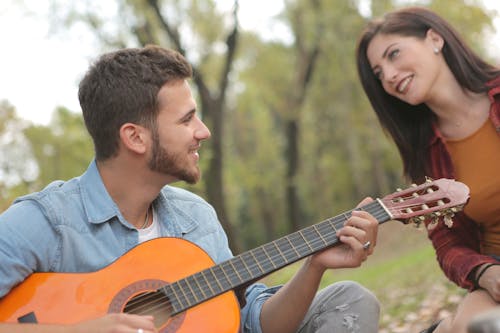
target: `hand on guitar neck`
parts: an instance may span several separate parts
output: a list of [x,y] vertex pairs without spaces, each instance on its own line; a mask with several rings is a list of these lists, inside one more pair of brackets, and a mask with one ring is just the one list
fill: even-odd
[[[376,243],[378,222],[369,212],[355,210],[351,212],[350,216],[336,232],[336,236],[340,243],[319,251],[308,257],[294,277],[263,305],[261,316],[261,324],[264,332],[295,332],[306,314],[313,299],[317,292],[324,272],[328,269],[358,267],[372,253]],[[373,201],[371,198],[366,198],[357,207],[363,206]]]

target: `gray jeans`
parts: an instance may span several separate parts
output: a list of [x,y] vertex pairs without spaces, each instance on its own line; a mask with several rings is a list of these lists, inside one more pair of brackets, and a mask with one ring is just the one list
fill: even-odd
[[380,306],[378,301],[374,294],[356,282],[346,281],[333,284],[320,291],[316,296],[297,333],[374,333],[378,332],[378,328],[380,311]]

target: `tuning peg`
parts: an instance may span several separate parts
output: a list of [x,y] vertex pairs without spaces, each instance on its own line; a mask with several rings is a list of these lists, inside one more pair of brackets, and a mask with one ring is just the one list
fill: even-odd
[[403,190],[400,188],[398,188],[397,187],[396,192],[400,192]]
[[433,182],[433,179],[431,177],[425,176],[425,182],[429,182],[427,183]]
[[415,197],[419,197],[419,194],[417,192],[413,192],[412,196]]
[[407,208],[406,207],[405,212],[410,214],[414,212],[413,211],[411,208]]
[[445,205],[444,201],[442,200],[438,200],[437,203],[440,207],[441,206]]
[[450,228],[453,226],[453,222],[452,217],[455,215],[453,214],[448,214],[444,216],[444,222],[447,227]]
[[423,229],[421,228],[422,222],[422,221],[416,217],[411,219],[411,222],[416,229]]
[[426,192],[428,193],[432,193],[435,191],[433,189],[429,187],[430,188],[427,188]]
[[431,222],[427,225],[427,230],[432,230],[437,226],[438,222],[438,218],[433,218],[432,220],[431,218]]
[[410,185],[412,186],[410,187],[417,187],[418,185],[414,183]]
[[428,210],[429,209],[428,205],[424,204],[423,203],[421,207],[423,208],[421,209]]

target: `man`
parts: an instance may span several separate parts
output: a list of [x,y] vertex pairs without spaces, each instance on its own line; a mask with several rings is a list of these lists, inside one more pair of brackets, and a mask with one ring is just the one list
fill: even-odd
[[[143,241],[162,236],[179,237],[198,244],[217,264],[231,258],[226,237],[211,206],[193,193],[167,185],[180,180],[195,184],[200,178],[198,163],[201,142],[210,137],[210,132],[196,113],[196,105],[187,81],[192,75],[191,68],[184,58],[176,52],[153,46],[139,49],[126,49],[103,55],[89,70],[80,84],[79,97],[85,123],[95,145],[95,159],[84,174],[66,182],[54,182],[40,192],[21,197],[0,217],[0,298],[34,272],[91,272],[103,268]],[[378,303],[372,294],[355,283],[343,283],[331,286],[314,298],[322,275],[327,268],[358,267],[373,250],[376,241],[377,221],[366,212],[354,212],[337,235],[343,244],[309,257],[294,277],[282,288],[268,288],[261,284],[251,285],[246,292],[245,305],[241,311],[241,326],[244,332],[296,332],[299,328],[303,332],[377,332],[379,310]],[[110,314],[69,326],[36,324],[0,324],[0,332],[156,332],[152,317],[127,314]],[[171,253],[157,253],[167,259]]]

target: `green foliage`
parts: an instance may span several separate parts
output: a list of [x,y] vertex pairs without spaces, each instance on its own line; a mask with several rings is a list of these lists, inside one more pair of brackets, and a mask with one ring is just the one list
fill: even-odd
[[53,117],[48,126],[40,125],[31,125],[24,130],[24,134],[30,142],[34,157],[39,167],[39,174],[35,187],[40,188],[45,185],[56,179],[66,180],[79,175],[85,170],[93,156],[93,146],[84,126],[81,115],[72,112],[65,108],[61,107],[54,111]]
[[[403,185],[401,163],[396,149],[381,129],[359,83],[354,56],[356,42],[367,19],[365,11],[361,14],[356,6],[362,1],[286,0],[284,12],[277,19],[288,28],[291,38],[271,40],[247,31],[241,31],[233,70],[230,75],[224,115],[223,172],[227,209],[241,242],[248,249],[288,232],[286,193],[288,167],[286,123],[294,119],[299,129],[297,134],[299,159],[296,176],[291,180],[298,190],[303,225],[310,224],[355,206],[363,197],[384,195]],[[92,145],[79,116],[61,108],[57,110],[49,126],[28,125],[13,116],[13,107],[2,106],[0,120],[0,133],[14,133],[6,127],[8,123],[21,130],[13,149],[9,150],[6,143],[2,141],[2,152],[11,154],[9,167],[0,164],[0,172],[10,171],[16,184],[6,185],[1,177],[0,190],[4,199],[40,187],[55,179],[68,179],[83,172],[92,156]],[[85,23],[104,49],[138,45],[145,41],[152,41],[168,47],[172,45],[169,34],[145,0],[110,0],[108,7],[94,1],[73,1],[69,3],[57,0],[51,0],[53,28],[71,33],[66,27],[78,23]],[[189,60],[197,66],[212,94],[218,94],[220,74],[225,63],[225,45],[222,41],[232,21],[231,11],[222,12],[214,0],[158,1],[162,13],[177,30]],[[370,2],[370,17],[377,16],[398,6],[413,4],[430,6],[450,21],[479,54],[484,52],[483,32],[492,26],[492,14],[482,9],[477,1],[436,0],[432,1],[400,1],[382,0]],[[297,77],[304,54],[317,46],[319,53],[311,78],[304,90],[304,98],[299,105],[295,104],[299,81]],[[200,166],[205,173],[214,154],[208,143],[202,147]],[[206,178],[199,186],[176,184],[205,196]],[[34,161],[36,173],[29,174],[26,161]],[[206,106],[198,103],[202,117]]]

